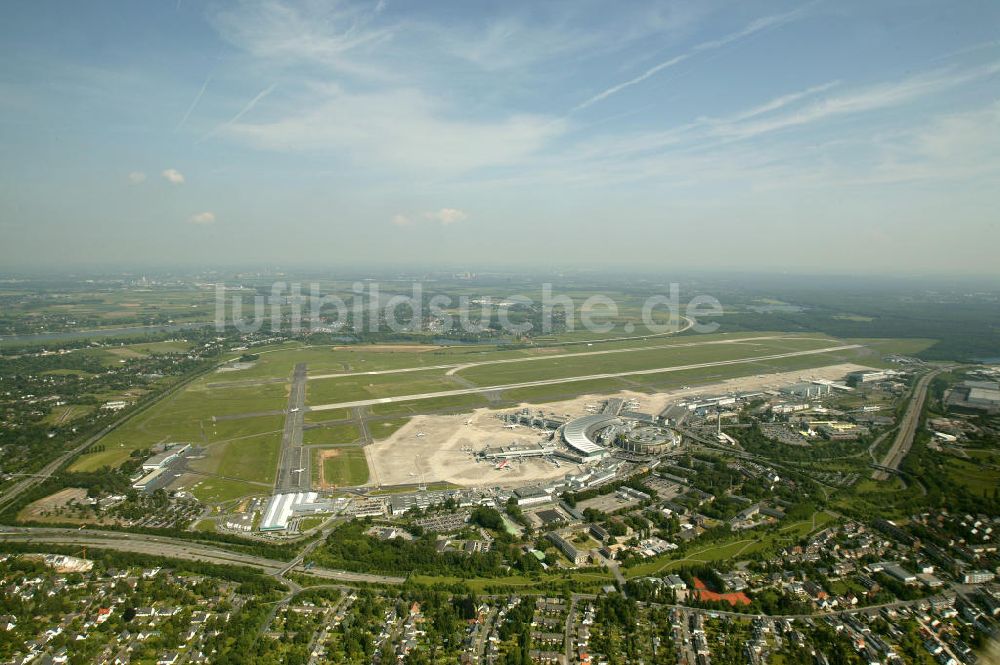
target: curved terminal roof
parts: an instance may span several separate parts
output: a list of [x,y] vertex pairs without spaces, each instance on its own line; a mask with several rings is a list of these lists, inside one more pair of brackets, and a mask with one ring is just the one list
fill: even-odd
[[608,414],[594,414],[581,417],[570,421],[564,425],[562,434],[565,442],[575,451],[585,456],[590,456],[602,453],[606,450],[592,439],[593,432],[609,426],[622,423],[618,417]]

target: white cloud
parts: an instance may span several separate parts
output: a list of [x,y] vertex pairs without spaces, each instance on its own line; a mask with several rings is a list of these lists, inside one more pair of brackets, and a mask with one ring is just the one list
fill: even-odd
[[426,219],[438,221],[443,225],[448,225],[460,222],[466,220],[468,216],[464,211],[452,208],[443,208],[437,211],[426,212],[422,215]]
[[415,215],[399,213],[395,215],[391,218],[391,223],[396,226],[400,227],[404,227],[412,225],[420,220],[431,222],[436,222],[443,226],[446,226],[467,220],[468,216],[466,212],[455,208],[442,208],[438,210],[428,211]]
[[161,172],[162,177],[169,182],[173,184],[181,184],[185,182],[185,177],[177,170],[173,168],[168,168]]
[[128,174],[127,178],[130,184],[140,184],[146,181],[147,177],[145,173],[136,171]]
[[453,118],[442,106],[440,101],[417,90],[408,89],[359,94],[332,92],[326,101],[320,101],[302,112],[298,107],[283,118],[272,122],[258,123],[235,123],[221,129],[222,135],[247,142],[257,147],[280,151],[334,150],[349,156],[353,161],[424,174],[430,171],[460,173],[477,168],[515,163],[540,149],[548,140],[562,133],[566,123],[545,117],[532,115],[510,115],[500,119],[475,121]]
[[213,224],[216,220],[216,216],[213,212],[206,211],[198,213],[191,216],[188,221],[193,224],[206,225]]

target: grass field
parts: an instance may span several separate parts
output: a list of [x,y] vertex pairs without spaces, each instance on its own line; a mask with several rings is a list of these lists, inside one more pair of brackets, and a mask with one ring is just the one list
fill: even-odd
[[943,466],[949,480],[955,484],[964,486],[973,494],[977,496],[992,496],[1000,485],[1000,468],[995,466],[998,457],[996,453],[989,455],[990,451],[972,451],[977,453],[974,459],[966,460],[950,456],[942,460]]
[[199,478],[188,490],[199,500],[205,503],[223,503],[251,495],[265,495],[270,493],[269,488],[244,482],[212,477]]
[[195,470],[232,479],[271,485],[274,481],[281,438],[281,432],[270,432],[262,434],[246,436],[211,445],[204,459],[194,460],[189,465]]
[[469,411],[486,406],[490,403],[482,394],[470,394],[447,397],[440,397],[410,402],[402,402],[372,405],[370,409],[372,414],[381,416],[398,415],[409,415],[442,411]]
[[287,388],[280,384],[234,389],[208,389],[205,384],[213,381],[216,374],[201,378],[146,410],[103,437],[97,445],[105,447],[104,451],[80,457],[70,466],[73,471],[92,471],[105,465],[114,466],[126,460],[133,450],[148,448],[161,442],[186,442],[203,445],[224,439],[282,429],[282,416],[268,416],[213,422],[212,416],[247,412],[276,411],[285,409]]
[[461,583],[476,593],[484,593],[491,589],[506,590],[519,593],[538,593],[557,585],[568,583],[578,592],[594,592],[604,586],[613,583],[611,573],[583,571],[568,571],[564,573],[549,573],[541,574],[536,577],[520,576],[512,576],[492,578],[462,578],[451,576],[411,575],[410,580],[416,583],[437,586],[449,585]]
[[404,417],[394,418],[384,420],[372,421],[368,422],[368,428],[372,438],[376,441],[386,439],[408,422],[410,418]]
[[534,361],[480,366],[458,371],[457,375],[478,385],[494,385],[602,373],[614,373],[690,364],[730,360],[802,350],[817,349],[838,344],[835,340],[816,338],[800,338],[717,344],[708,344],[697,338],[682,338],[692,341],[681,343],[675,341],[660,348],[591,355],[575,354],[569,357],[555,358],[540,357]]
[[307,424],[316,424],[331,421],[350,419],[351,415],[350,410],[346,409],[338,409],[318,412],[312,412],[306,411],[304,414],[304,422]]
[[303,432],[303,444],[307,445],[322,444],[331,444],[354,443],[361,439],[361,433],[356,425],[352,423],[345,423],[317,428],[305,429]]
[[315,405],[420,393],[435,392],[456,389],[464,386],[446,378],[443,370],[428,370],[418,372],[310,380],[307,385],[307,404]]
[[314,451],[313,460],[314,469],[322,465],[323,485],[340,487],[361,485],[368,481],[369,473],[363,449],[359,447],[355,448],[340,448]]

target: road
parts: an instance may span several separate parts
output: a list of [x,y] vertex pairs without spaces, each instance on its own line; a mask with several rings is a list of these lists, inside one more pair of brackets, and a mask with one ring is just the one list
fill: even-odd
[[314,567],[307,571],[301,568],[301,556],[291,563],[248,554],[229,551],[212,545],[164,536],[82,529],[11,527],[1,527],[0,541],[86,547],[97,549],[121,551],[227,565],[238,565],[256,567],[269,574],[279,577],[292,571],[305,573],[311,576],[346,583],[368,583],[398,585],[406,581],[403,577],[368,574]]
[[[901,421],[894,443],[879,465],[896,471],[910,450],[923,409],[929,384],[934,377],[941,373],[945,369],[941,368],[927,373],[920,377],[914,387],[909,405]],[[872,480],[885,481],[891,476],[890,472],[876,469],[872,474]]]
[[302,447],[307,368],[305,363],[297,363],[294,369],[290,388],[279,457],[279,462],[275,482],[275,492],[308,492],[311,486],[310,451]]
[[498,391],[618,378],[632,376],[659,374],[722,366],[745,364],[797,357],[801,357],[861,348],[862,345],[839,345],[817,349],[776,354],[731,360],[727,360],[622,372],[587,375],[472,388],[467,388],[427,393],[361,400],[311,406],[309,411],[320,411],[399,402],[421,400]]

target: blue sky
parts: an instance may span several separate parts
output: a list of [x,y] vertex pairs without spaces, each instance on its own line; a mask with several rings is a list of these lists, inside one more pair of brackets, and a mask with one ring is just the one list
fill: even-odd
[[0,8],[0,259],[7,266],[143,263],[393,264],[398,263],[643,265],[658,268],[753,268],[770,271],[998,273],[1000,160],[1000,5],[994,1],[886,1],[597,3],[267,2],[179,2],[6,2]]

